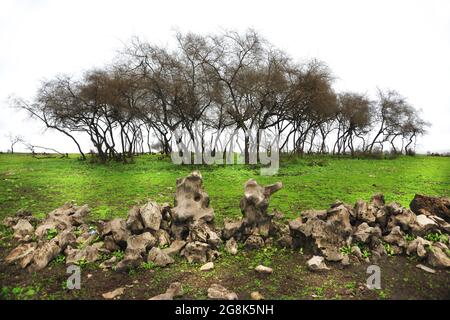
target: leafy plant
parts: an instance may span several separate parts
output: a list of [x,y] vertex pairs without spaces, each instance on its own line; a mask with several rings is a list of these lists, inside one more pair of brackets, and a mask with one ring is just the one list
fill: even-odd
[[88,263],[85,258],[81,258],[83,259],[78,260],[75,264],[81,268],[84,268],[87,264]]
[[391,244],[385,242],[384,244],[383,242],[383,245],[388,256],[393,256],[394,254],[395,253],[393,248]]
[[54,259],[55,263],[62,264],[64,264],[66,259],[66,258],[63,254],[59,254],[55,259],[55,261]]
[[405,238],[405,240],[409,242],[415,240],[416,238],[414,235],[410,234],[406,234],[404,238]]
[[124,252],[122,250],[119,250],[115,251],[111,254],[114,256],[115,256],[118,261],[122,260],[124,257]]
[[362,251],[362,257],[365,258],[365,259],[370,257],[371,256],[371,252],[369,250],[365,249],[363,250]]
[[339,249],[342,254],[347,255],[351,254],[352,252],[352,247],[350,246],[345,246],[343,247],[342,247]]
[[441,231],[439,231],[435,233],[430,233],[425,236],[425,239],[429,241],[436,242],[441,242],[445,244],[449,243],[449,238],[447,234],[443,234]]
[[150,261],[148,262],[143,262],[141,265],[142,268],[147,270],[151,270],[156,268],[157,267],[156,264]]
[[47,240],[51,240],[51,239],[55,238],[58,233],[58,231],[54,228],[52,228],[47,230]]

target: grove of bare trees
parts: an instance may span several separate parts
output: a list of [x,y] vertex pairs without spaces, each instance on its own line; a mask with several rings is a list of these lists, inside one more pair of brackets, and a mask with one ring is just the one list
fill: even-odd
[[246,160],[250,143],[245,133],[251,130],[266,130],[279,137],[279,151],[287,153],[318,153],[351,154],[389,149],[395,152],[409,153],[413,151],[416,138],[425,132],[428,125],[414,108],[398,92],[391,90],[378,90],[378,99],[372,100],[364,94],[352,92],[334,92],[332,73],[324,63],[314,60],[298,64],[284,52],[274,47],[253,30],[242,33],[227,31],[220,34],[204,35],[189,33],[176,35],[176,46],[173,50],[133,38],[112,65],[102,68],[89,70],[80,78],[60,76],[42,83],[33,101],[14,99],[14,106],[27,111],[31,116],[40,120],[48,128],[56,130],[70,138],[76,146],[82,158],[87,158],[74,132],[82,133],[89,138],[99,159],[124,161],[135,154],[149,152],[170,153],[176,129],[186,130],[191,139],[200,139],[202,149],[214,150],[226,147],[219,138],[225,131],[235,131],[244,133]]

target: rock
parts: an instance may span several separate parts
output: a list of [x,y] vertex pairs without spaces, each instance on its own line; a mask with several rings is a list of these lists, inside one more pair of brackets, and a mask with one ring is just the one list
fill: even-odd
[[139,235],[132,235],[128,237],[127,242],[127,249],[131,249],[140,251],[141,253],[145,253],[148,249],[156,245],[156,240],[154,236],[149,232],[145,232]]
[[428,215],[430,216],[426,216],[429,218],[435,222],[436,222],[440,229],[445,232],[448,233],[450,233],[450,223],[447,222],[443,219],[437,216],[433,215]]
[[112,252],[116,251],[121,249],[121,247],[116,244],[112,235],[110,235],[104,237],[104,248],[109,251]]
[[419,215],[418,215],[415,222],[411,227],[413,234],[418,235],[424,235],[431,232],[431,231],[435,231],[439,230],[439,226],[434,220],[423,214]]
[[364,222],[358,226],[353,236],[354,236],[356,240],[361,242],[364,243],[368,243],[370,239],[371,233],[371,232],[373,228],[369,226],[366,222]]
[[237,294],[233,292],[218,284],[212,284],[208,290],[208,298],[212,299],[221,300],[236,300],[238,299]]
[[126,248],[126,244],[129,234],[128,230],[126,228],[126,223],[124,219],[118,218],[116,218],[108,222],[100,228],[100,234],[101,236],[112,235],[114,242],[122,248]]
[[209,262],[205,264],[200,267],[200,271],[209,271],[213,269],[214,269],[214,264],[213,262]]
[[185,246],[186,245],[186,241],[182,240],[174,240],[168,248],[166,248],[162,249],[163,253],[164,253],[170,256],[173,256],[179,253]]
[[224,222],[224,226],[222,232],[222,237],[225,241],[233,237],[235,238],[239,238],[242,226],[242,220],[238,220],[240,221],[226,221]]
[[267,211],[271,195],[282,188],[282,183],[280,182],[270,185],[264,187],[260,185],[253,179],[249,179],[245,184],[244,189],[244,195],[241,199],[240,204],[240,208],[243,215],[243,219],[242,223],[244,228],[251,230],[251,233],[259,234],[262,236],[267,237],[269,233],[272,217]]
[[120,296],[124,293],[125,288],[123,286],[112,291],[102,294],[102,297],[105,299],[113,299]]
[[100,252],[98,246],[88,246],[82,249],[66,249],[65,253],[66,255],[66,263],[67,265],[74,264],[82,260],[91,263],[97,261],[100,257]]
[[257,291],[253,291],[255,292],[251,292],[250,296],[252,300],[264,300],[264,298],[262,294]]
[[132,269],[137,267],[140,266],[143,261],[143,259],[141,251],[139,250],[129,248],[125,251],[125,255],[123,259],[117,263],[115,269],[117,272],[121,272],[123,273],[127,272]]
[[361,249],[357,246],[352,246],[351,250],[352,254],[353,254],[358,258],[362,259],[363,256],[362,253]]
[[371,253],[371,260],[374,264],[378,263],[381,259],[381,254],[379,252],[372,250]]
[[256,272],[263,274],[271,274],[273,273],[273,269],[262,265],[258,265],[255,269]]
[[157,242],[160,247],[165,247],[170,245],[171,243],[171,241],[170,236],[166,230],[162,229],[161,229],[156,232],[156,236]]
[[115,256],[114,256],[107,260],[106,260],[99,265],[100,268],[106,270],[104,269],[108,269],[112,268],[115,265],[117,261],[117,257]]
[[385,203],[384,195],[380,193],[373,195],[370,201],[372,206],[378,208],[384,207]]
[[407,243],[405,239],[405,236],[403,232],[401,231],[399,226],[395,226],[391,231],[390,234],[384,237],[383,239],[388,243],[396,245],[400,247],[406,247]]
[[431,246],[429,252],[428,251],[427,261],[430,265],[436,268],[450,268],[450,258],[445,254],[441,248],[435,246]]
[[407,245],[406,252],[409,255],[413,253],[422,258],[426,256],[427,252],[425,248],[433,243],[420,237],[418,237],[412,241]]
[[26,236],[28,235],[32,235],[34,231],[34,227],[31,225],[29,221],[24,219],[20,219],[15,226],[12,227],[14,231],[14,235],[13,235],[15,239],[22,239]]
[[187,241],[195,241],[207,243],[214,249],[218,249],[221,243],[221,239],[219,237],[211,228],[207,223],[198,221],[191,224],[189,237]]
[[244,244],[244,247],[249,250],[258,249],[264,247],[266,243],[264,239],[261,236],[257,235],[251,235],[245,240]]
[[128,218],[126,222],[126,226],[132,233],[137,234],[142,232],[144,228],[140,213],[140,208],[136,206],[135,206],[129,210],[128,214]]
[[324,258],[320,256],[313,256],[312,258],[307,261],[307,266],[309,270],[314,271],[322,271],[329,270],[329,269],[325,263],[324,260]]
[[159,248],[158,247],[154,247],[149,251],[147,260],[148,262],[152,262],[156,265],[162,267],[164,267],[170,264],[174,263],[174,259],[165,253]]
[[301,216],[302,220],[305,220],[313,218],[317,218],[323,220],[325,220],[327,217],[327,210],[304,210],[306,211],[302,211]]
[[368,206],[367,202],[366,202],[362,200],[358,200],[355,205],[354,210],[357,219],[360,221],[368,223],[374,223],[376,219],[376,218],[373,211],[371,206]]
[[395,202],[392,202],[385,206],[385,207],[389,215],[397,215],[402,214],[402,213],[404,209],[399,203]]
[[162,211],[161,207],[156,203],[150,201],[140,209],[140,214],[143,224],[144,227],[150,230],[156,231],[160,229],[160,228],[162,217],[161,211]]
[[254,235],[250,235],[244,243],[245,248],[249,250],[258,249],[264,247],[264,241],[262,237],[260,236]]
[[450,199],[440,198],[416,194],[414,198],[410,204],[410,208],[415,214],[419,215],[424,213],[424,211],[432,215],[436,215],[436,216],[440,217],[450,223]]
[[238,251],[238,248],[236,240],[232,237],[226,242],[225,246],[225,250],[229,253],[233,255],[236,255]]
[[206,243],[195,241],[197,242],[193,242],[187,243],[181,253],[182,256],[185,256],[189,263],[205,263],[211,260],[215,259],[216,255],[214,250],[211,250],[208,244]]
[[29,271],[38,271],[46,267],[50,261],[56,257],[59,254],[64,251],[68,244],[76,242],[75,236],[70,228],[61,232],[52,239],[36,249],[30,266],[29,267]]
[[433,269],[428,267],[421,264],[417,264],[416,267],[425,271],[429,273],[431,273],[435,274],[437,272]]
[[177,179],[176,185],[175,206],[172,211],[172,218],[176,224],[192,221],[199,221],[212,222],[214,219],[214,211],[209,205],[210,200],[208,194],[203,189],[203,180],[200,172],[194,171],[188,176],[181,179]]
[[[298,218],[290,222],[289,225],[293,239],[294,247],[310,248],[315,252],[319,254],[323,254],[328,261],[338,261],[342,260],[343,256],[340,251],[341,247],[348,245],[351,240],[345,225],[336,221],[337,217],[336,216],[330,221],[325,221],[315,218],[309,219],[304,223]],[[347,210],[346,216],[349,220],[349,214]],[[338,212],[342,210],[338,207],[337,208]]]
[[166,291],[165,293],[155,296],[149,299],[150,300],[173,300],[174,297],[182,296],[183,294],[183,289],[181,283],[177,282],[173,282]]
[[350,210],[344,205],[340,205],[338,206],[327,210],[327,218],[326,223],[332,225],[341,236],[345,238],[351,235],[353,231],[350,222]]
[[21,268],[25,268],[26,267],[31,263],[37,244],[35,243],[28,243],[20,245],[11,251],[5,259],[4,259],[6,263],[12,264],[17,262],[20,266]]
[[416,223],[416,216],[412,211],[408,209],[401,208],[397,210],[401,211],[399,212],[395,211],[395,215],[392,215],[389,220],[387,226],[388,230],[390,230],[396,226],[400,226],[403,231],[407,231],[411,229]]
[[350,264],[350,259],[348,255],[344,255],[342,260],[340,261],[343,266],[349,266]]

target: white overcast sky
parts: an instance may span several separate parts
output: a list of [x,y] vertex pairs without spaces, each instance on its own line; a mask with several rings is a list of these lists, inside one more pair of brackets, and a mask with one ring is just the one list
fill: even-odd
[[[59,73],[79,74],[83,70],[110,63],[116,53],[129,38],[136,35],[162,45],[171,43],[175,30],[208,33],[228,29],[243,31],[248,28],[254,28],[276,46],[285,50],[296,59],[317,58],[327,63],[337,78],[334,86],[338,91],[347,90],[362,92],[374,97],[376,88],[392,88],[406,96],[411,104],[423,110],[423,117],[432,124],[428,134],[420,139],[416,150],[421,151],[450,151],[450,1],[410,1],[383,0],[351,1],[342,0],[318,1],[209,0],[107,1],[0,0],[0,150],[5,151],[9,148],[6,137],[9,132],[20,134],[36,145],[44,145],[68,152],[76,151],[71,141],[55,132],[49,131],[44,133],[42,125],[9,108],[6,98],[11,94],[31,99],[41,79],[49,79]],[[87,140],[83,145],[89,148]]]

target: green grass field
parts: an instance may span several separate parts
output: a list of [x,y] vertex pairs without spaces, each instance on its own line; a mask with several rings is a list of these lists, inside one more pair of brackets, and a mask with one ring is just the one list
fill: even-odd
[[227,166],[183,166],[171,164],[170,158],[162,158],[157,155],[139,157],[131,164],[112,163],[105,165],[93,164],[76,160],[78,155],[72,155],[67,159],[50,158],[46,159],[35,159],[28,155],[20,154],[16,155],[0,154],[0,218],[13,214],[19,209],[29,209],[36,215],[41,216],[66,202],[74,200],[79,205],[86,203],[92,208],[92,218],[126,217],[128,209],[135,204],[140,204],[150,199],[160,202],[173,203],[176,178],[184,176],[194,169],[200,170],[204,178],[204,186],[209,195],[219,223],[226,217],[240,217],[239,202],[243,192],[243,184],[250,178],[255,178],[259,183],[266,184],[282,181],[285,187],[272,197],[271,208],[276,208],[284,213],[287,218],[291,218],[299,214],[301,210],[313,208],[326,208],[337,199],[353,204],[359,198],[368,200],[373,193],[383,192],[387,201],[397,201],[407,207],[415,193],[440,196],[450,196],[450,157],[405,156],[388,160],[377,160],[306,156],[302,158],[283,159],[277,176],[260,176],[259,168],[241,165]]

